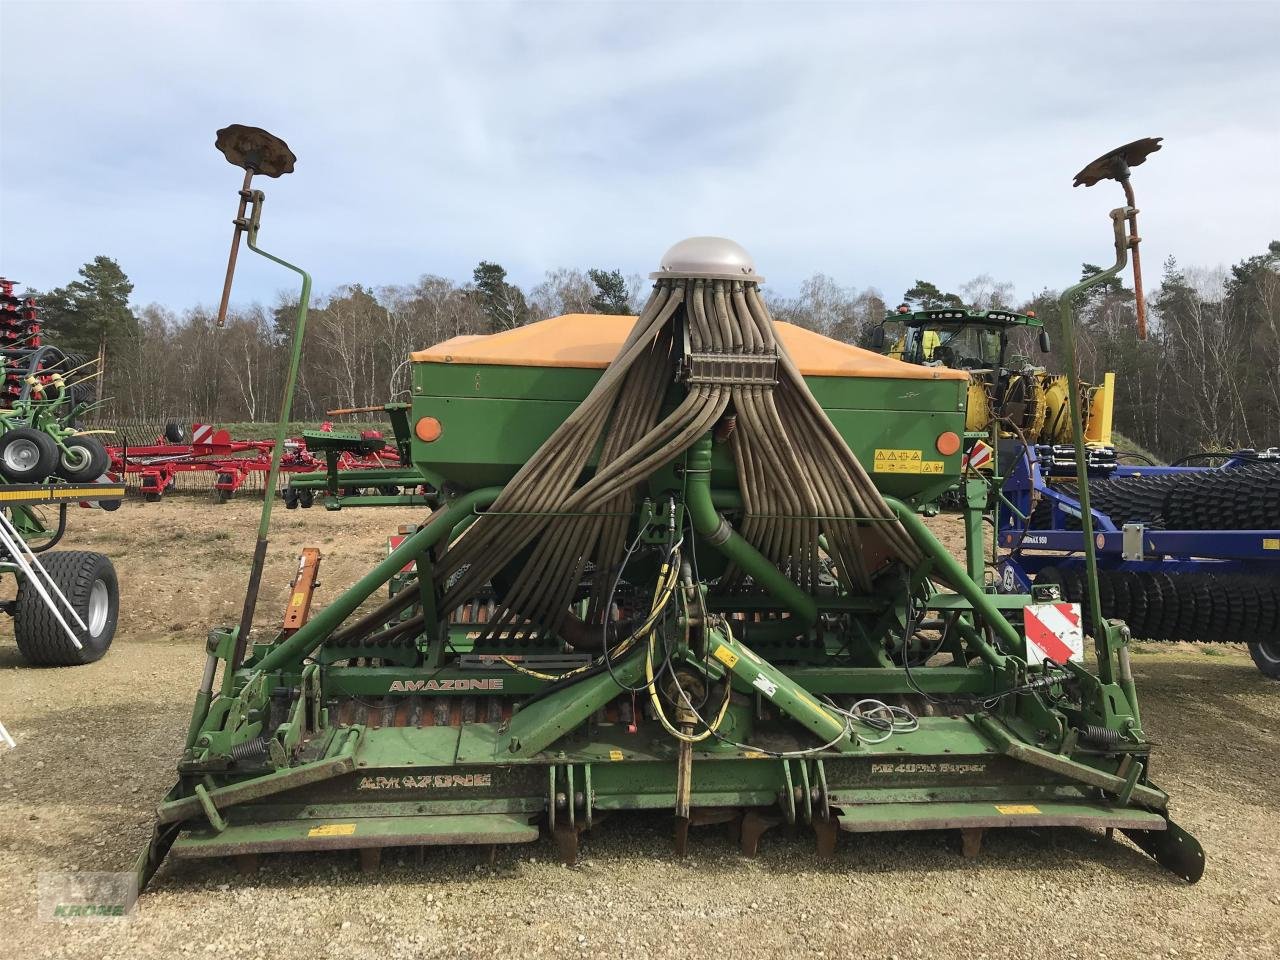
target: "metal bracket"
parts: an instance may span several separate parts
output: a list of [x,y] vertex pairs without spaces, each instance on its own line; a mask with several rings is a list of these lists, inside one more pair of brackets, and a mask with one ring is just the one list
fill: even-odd
[[770,354],[744,354],[690,353],[686,354],[679,376],[680,380],[691,385],[746,385],[773,386],[777,384],[778,355],[776,349]]
[[1142,523],[1125,523],[1122,528],[1122,559],[1126,561],[1140,561],[1144,559],[1145,552],[1143,547],[1145,528]]

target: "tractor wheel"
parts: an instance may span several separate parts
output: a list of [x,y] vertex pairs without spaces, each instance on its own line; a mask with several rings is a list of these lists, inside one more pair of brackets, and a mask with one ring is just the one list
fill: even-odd
[[4,434],[0,439],[0,475],[14,483],[37,483],[44,480],[53,472],[58,460],[59,451],[56,442],[44,432],[28,427],[20,427]]
[[82,647],[77,649],[38,591],[25,577],[20,583],[14,613],[15,636],[20,653],[30,664],[46,666],[67,666],[91,663],[101,658],[110,646],[116,627],[119,609],[119,596],[117,576],[111,561],[102,554],[80,551],[61,551],[45,554],[41,559],[45,569],[87,627],[82,630],[54,596],[54,601],[67,624],[74,632]]
[[94,482],[104,474],[110,465],[110,459],[104,446],[97,440],[91,437],[70,437],[63,444],[63,449],[60,453],[57,470],[58,475],[67,480],[78,483]]
[[1248,644],[1249,652],[1257,667],[1265,676],[1273,679],[1280,680],[1280,639],[1269,639],[1271,640],[1252,642]]
[[163,437],[169,444],[178,445],[184,444],[186,440],[185,432],[180,424],[175,421],[170,421],[166,423],[163,432]]

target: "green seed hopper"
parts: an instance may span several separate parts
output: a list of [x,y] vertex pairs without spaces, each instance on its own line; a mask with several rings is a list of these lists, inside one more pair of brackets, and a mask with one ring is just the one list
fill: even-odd
[[626,811],[669,811],[677,853],[700,825],[729,823],[749,856],[769,828],[786,823],[812,832],[819,855],[832,853],[841,834],[896,830],[957,830],[971,856],[988,828],[1063,826],[1122,831],[1169,870],[1194,883],[1204,867],[1201,847],[1169,819],[1169,798],[1150,779],[1151,758],[1119,622],[1094,639],[1094,669],[1078,655],[1049,658],[1027,641],[1028,624],[1056,599],[986,592],[982,513],[966,512],[967,558],[956,561],[923,522],[940,493],[960,483],[967,375],[901,363],[771,320],[750,257],[732,241],[697,237],[668,251],[640,317],[565,316],[493,336],[450,340],[414,355],[411,461],[440,502],[379,564],[295,629],[257,637],[231,626],[210,632],[208,664],[173,789],[159,806],[157,828],[137,867],[144,884],[165,857],[235,857],[248,866],[262,853],[355,849],[370,867],[386,847],[521,844],[548,832],[571,863],[584,830],[626,829]]

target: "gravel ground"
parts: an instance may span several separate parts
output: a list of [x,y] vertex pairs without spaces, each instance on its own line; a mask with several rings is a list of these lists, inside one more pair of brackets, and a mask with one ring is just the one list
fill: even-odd
[[[811,837],[768,833],[757,860],[745,860],[715,827],[694,831],[689,859],[674,861],[665,817],[616,818],[585,839],[579,867],[559,866],[550,841],[499,850],[492,865],[483,851],[466,847],[429,849],[420,865],[410,853],[389,853],[377,875],[360,874],[351,855],[268,858],[258,875],[243,878],[227,865],[166,864],[129,921],[41,923],[36,916],[36,884],[44,871],[125,870],[148,837],[155,803],[169,786],[199,672],[206,625],[234,620],[252,538],[252,504],[186,500],[74,515],[67,546],[108,551],[116,560],[125,594],[121,630],[107,659],[82,669],[38,670],[23,666],[10,640],[0,635],[0,716],[19,744],[0,756],[0,958],[127,958],[217,954],[247,958],[341,958],[598,956],[761,957],[800,953],[817,957],[1079,958],[1280,956],[1280,863],[1274,840],[1280,793],[1275,740],[1280,728],[1280,686],[1262,679],[1240,647],[1143,646],[1135,659],[1147,728],[1159,745],[1157,780],[1173,797],[1175,816],[1207,849],[1208,867],[1201,883],[1189,888],[1128,844],[1081,831],[991,831],[978,861],[962,860],[954,834],[845,835],[834,863],[815,862]],[[326,553],[321,602],[382,552],[385,533],[407,515],[299,512],[280,514],[260,620],[269,624],[282,609],[297,547],[317,543]],[[958,525],[943,517],[936,526],[953,543]]]

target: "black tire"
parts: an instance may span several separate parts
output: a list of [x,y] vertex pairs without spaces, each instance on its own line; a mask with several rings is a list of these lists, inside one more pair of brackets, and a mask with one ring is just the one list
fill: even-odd
[[59,452],[57,474],[67,480],[78,483],[85,483],[97,481],[107,470],[110,464],[110,458],[104,446],[93,437],[76,436],[67,438],[63,444],[63,450]]
[[19,651],[30,664],[44,666],[67,666],[87,664],[99,660],[109,649],[116,628],[119,610],[118,580],[112,563],[105,555],[82,551],[58,551],[42,555],[41,561],[54,583],[58,586],[89,629],[81,630],[70,617],[64,617],[82,645],[78,650],[35,588],[24,577],[19,586],[14,614],[14,629]]
[[298,490],[291,487],[287,487],[282,490],[282,498],[286,509],[291,510],[297,509],[299,501]]
[[144,492],[143,497],[145,502],[152,503],[160,502],[162,495],[160,492],[149,492]]
[[19,427],[4,434],[0,439],[0,475],[14,483],[39,483],[53,473],[59,457],[59,450],[54,440],[44,432],[28,427]]
[[300,491],[299,500],[299,504],[302,508],[307,509],[311,508],[314,503],[314,491],[307,487]]
[[1272,679],[1280,680],[1280,639],[1273,639],[1265,641],[1253,642],[1248,644],[1250,654],[1260,672]]
[[185,432],[182,426],[176,421],[168,421],[164,427],[163,436],[168,443],[176,445],[184,444],[186,440]]

